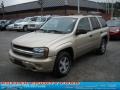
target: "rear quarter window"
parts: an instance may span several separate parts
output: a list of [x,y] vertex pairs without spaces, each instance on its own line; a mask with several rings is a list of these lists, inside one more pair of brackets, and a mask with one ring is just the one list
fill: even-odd
[[107,27],[106,21],[101,17],[98,18],[102,26],[103,27]]
[[90,17],[90,19],[92,26],[93,30],[100,29],[101,28],[100,24],[97,19],[96,17]]

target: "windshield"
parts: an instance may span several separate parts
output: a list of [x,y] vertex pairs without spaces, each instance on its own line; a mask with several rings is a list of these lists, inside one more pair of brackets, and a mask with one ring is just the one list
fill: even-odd
[[107,24],[109,27],[120,27],[120,21],[114,20],[110,21],[108,21]]
[[44,17],[35,17],[31,18],[31,21],[38,22],[45,22],[46,20],[46,18]]
[[21,18],[20,20],[16,20],[15,23],[18,23],[23,21]]
[[32,18],[28,17],[24,19],[23,22],[28,22],[32,20],[30,19]]
[[56,33],[68,33],[72,32],[72,31],[77,20],[76,18],[62,17],[60,18],[53,18],[47,21],[41,28],[42,31],[49,33],[53,32]]
[[5,23],[8,24],[11,22],[13,22],[9,20]]
[[6,22],[7,21],[1,21],[0,24],[4,25]]
[[38,18],[39,17],[34,17],[30,19],[32,20],[30,21],[32,21],[36,22]]

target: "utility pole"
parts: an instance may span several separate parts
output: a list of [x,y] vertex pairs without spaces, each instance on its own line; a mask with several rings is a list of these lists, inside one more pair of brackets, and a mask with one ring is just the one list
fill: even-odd
[[108,0],[108,15],[110,12],[110,1]]
[[[99,12],[99,7],[97,5],[97,12]],[[99,2],[96,2],[96,4],[99,4]]]
[[107,1],[108,0],[105,0],[105,1],[106,13],[107,15],[107,10],[108,12],[107,8],[108,10],[107,6],[108,8]]
[[80,0],[78,0],[78,14],[80,14]]
[[67,15],[67,10],[68,0],[65,0],[64,2],[65,4],[64,5],[65,15]]
[[4,18],[4,13],[5,15],[4,6],[4,2],[2,1],[1,5],[3,17],[2,15],[3,20]]
[[38,2],[41,8],[41,16],[43,16],[43,0],[38,0]]
[[113,18],[114,12],[114,4],[113,0],[112,0],[112,4],[111,11],[111,18]]

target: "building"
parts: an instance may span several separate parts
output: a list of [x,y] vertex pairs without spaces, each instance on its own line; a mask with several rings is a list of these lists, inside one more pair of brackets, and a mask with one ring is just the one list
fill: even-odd
[[[46,15],[68,15],[77,14],[77,10],[78,0],[43,0],[43,14]],[[39,3],[37,2],[39,1],[36,1],[32,2],[26,3],[10,6],[8,6],[4,8],[5,15],[4,16],[5,19],[11,19],[15,18],[15,19],[19,18],[23,18],[28,16],[32,16],[41,15],[41,7]],[[99,12],[104,13],[105,11],[104,7],[98,3],[92,1],[86,0],[80,0],[80,9],[81,13],[85,13],[84,14],[91,12]],[[0,18],[2,18],[3,17],[2,10],[1,8],[0,10]]]

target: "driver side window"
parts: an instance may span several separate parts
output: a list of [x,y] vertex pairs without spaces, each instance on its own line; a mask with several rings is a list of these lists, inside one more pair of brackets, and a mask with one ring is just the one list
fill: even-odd
[[90,31],[91,29],[90,28],[90,24],[88,18],[83,18],[79,21],[77,29],[80,30]]

